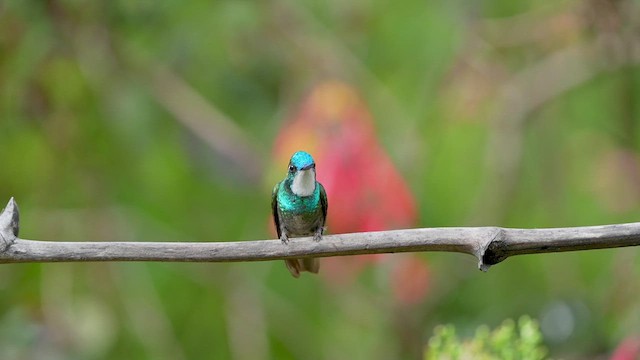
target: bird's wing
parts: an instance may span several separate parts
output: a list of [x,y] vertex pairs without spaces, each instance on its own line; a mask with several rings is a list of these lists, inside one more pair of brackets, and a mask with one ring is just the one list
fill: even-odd
[[278,212],[278,206],[277,195],[280,184],[281,183],[277,183],[274,187],[272,191],[272,199],[271,203],[272,207],[272,212],[278,238],[282,237],[281,236],[280,223]]
[[326,193],[324,187],[319,182],[318,184],[320,188],[320,200],[322,209],[323,217],[323,226],[325,225],[326,221],[328,206],[327,194]]

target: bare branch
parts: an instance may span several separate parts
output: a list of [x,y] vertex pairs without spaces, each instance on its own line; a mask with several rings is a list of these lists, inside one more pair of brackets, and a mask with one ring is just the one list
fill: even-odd
[[[526,254],[599,249],[640,245],[640,223],[548,229],[516,229],[493,227],[461,227],[412,229],[332,235],[326,235],[321,242],[315,242],[311,237],[297,238],[286,246],[279,240],[270,240],[231,242],[67,242],[27,240],[14,237],[0,254],[0,263],[41,262],[120,261],[214,262],[262,261],[306,257],[320,257],[403,252],[438,251],[466,253],[477,257],[480,270],[486,271],[489,267],[502,261],[510,256]],[[12,199],[0,217],[0,233],[4,238],[7,233],[17,234],[17,206]],[[9,218],[16,221],[5,221]]]

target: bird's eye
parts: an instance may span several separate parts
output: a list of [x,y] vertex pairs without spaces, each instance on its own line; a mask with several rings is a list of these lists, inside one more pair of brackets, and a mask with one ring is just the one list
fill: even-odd
[[294,172],[295,168],[295,166],[293,165],[289,165],[289,172]]

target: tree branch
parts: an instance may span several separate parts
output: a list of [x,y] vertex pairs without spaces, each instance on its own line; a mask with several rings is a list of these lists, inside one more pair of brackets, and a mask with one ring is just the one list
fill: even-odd
[[315,242],[311,237],[299,238],[285,245],[279,240],[228,242],[65,242],[18,239],[19,217],[17,205],[13,197],[0,215],[0,235],[5,246],[0,252],[0,263],[45,262],[114,261],[221,262],[262,261],[307,257],[321,257],[384,253],[430,251],[458,252],[473,255],[478,259],[479,268],[483,271],[511,256],[527,254],[599,249],[640,245],[640,223],[548,229],[516,229],[493,227],[461,227],[412,229],[331,235],[327,235],[319,242]]

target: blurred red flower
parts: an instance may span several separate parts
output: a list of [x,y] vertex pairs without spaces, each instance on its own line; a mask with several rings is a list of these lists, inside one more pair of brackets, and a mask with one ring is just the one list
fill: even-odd
[[[328,233],[343,233],[395,229],[415,226],[417,216],[415,203],[407,185],[378,141],[370,113],[356,91],[347,84],[336,81],[327,81],[319,84],[312,89],[293,117],[284,124],[277,137],[274,147],[274,159],[280,168],[285,168],[291,154],[298,150],[308,151],[315,157],[319,180],[326,188],[329,204]],[[428,270],[424,261],[408,256],[397,255],[409,262],[410,266],[396,265],[397,268],[406,270],[391,272],[396,298],[401,301],[415,302],[415,298],[423,298],[427,289]],[[349,285],[367,264],[379,262],[383,255],[364,255],[358,256],[330,258],[323,261],[321,274],[333,285]]]
[[640,359],[640,337],[636,336],[631,336],[626,339],[619,345],[611,356],[610,360],[636,360]]

